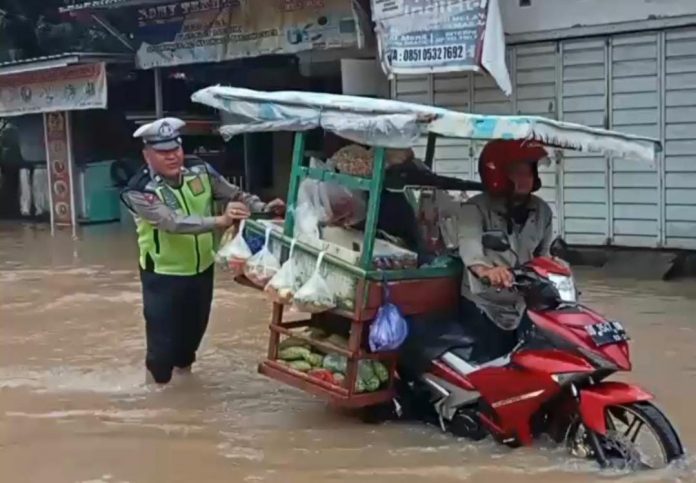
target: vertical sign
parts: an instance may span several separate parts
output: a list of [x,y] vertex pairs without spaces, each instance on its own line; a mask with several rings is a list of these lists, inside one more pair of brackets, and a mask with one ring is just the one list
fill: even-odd
[[69,112],[54,112],[44,114],[48,176],[51,207],[51,216],[52,232],[54,226],[72,226],[74,235],[76,227],[73,187],[73,172],[70,139]]

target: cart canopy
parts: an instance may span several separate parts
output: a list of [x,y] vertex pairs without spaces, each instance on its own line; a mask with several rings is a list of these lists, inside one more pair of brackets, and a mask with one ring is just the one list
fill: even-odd
[[229,123],[219,129],[226,141],[237,134],[267,131],[306,131],[320,127],[352,141],[367,145],[391,148],[409,148],[418,143],[423,135],[433,134],[445,137],[479,140],[525,140],[541,144],[550,149],[565,149],[631,159],[653,163],[661,147],[659,140],[533,116],[501,116],[464,113],[436,107],[390,100],[333,94],[296,91],[266,92],[234,87],[213,86],[194,92],[191,100],[232,114]]

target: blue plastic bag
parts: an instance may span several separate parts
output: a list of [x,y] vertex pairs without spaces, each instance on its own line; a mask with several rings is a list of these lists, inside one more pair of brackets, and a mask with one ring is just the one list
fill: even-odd
[[391,351],[398,349],[406,339],[408,335],[408,327],[407,323],[398,307],[391,302],[387,282],[383,282],[383,304],[379,309],[375,320],[370,327],[369,340],[370,349],[374,352]]

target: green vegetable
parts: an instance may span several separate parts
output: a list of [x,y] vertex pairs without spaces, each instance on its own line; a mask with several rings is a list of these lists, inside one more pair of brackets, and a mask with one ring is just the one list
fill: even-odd
[[324,358],[324,356],[320,354],[314,353],[310,353],[304,360],[309,363],[312,367],[317,368],[321,368]]
[[292,369],[302,372],[307,372],[311,370],[312,366],[307,362],[303,360],[297,360],[290,362],[289,365]]
[[289,337],[280,342],[279,349],[282,350],[292,347],[302,347],[309,348],[310,346],[308,343],[301,339],[294,337]]
[[333,373],[334,381],[335,381],[337,385],[341,385],[344,383],[345,379],[345,375],[340,373],[335,372]]
[[280,351],[278,357],[283,360],[289,361],[300,360],[305,360],[309,357],[311,353],[309,349],[304,347],[296,347],[289,347]]
[[367,380],[372,379],[377,377],[374,371],[372,361],[368,360],[362,360],[358,362],[358,378],[362,380]]
[[322,340],[327,338],[330,334],[324,330],[320,328],[316,327],[311,327],[309,330],[309,334],[313,339],[317,339]]
[[381,383],[386,383],[389,379],[389,371],[385,365],[378,361],[373,361],[373,369],[375,374]]
[[366,387],[362,380],[358,379],[356,382],[356,388],[355,386],[356,392],[361,393],[366,392]]
[[347,349],[349,345],[349,342],[347,338],[339,335],[337,334],[333,334],[326,339],[326,342],[328,342],[339,347],[345,348]]
[[357,385],[358,389],[362,384],[364,391],[357,390],[360,392],[373,392],[379,389],[380,385],[380,382],[378,378],[374,377],[369,379],[359,379]]
[[345,374],[347,369],[347,358],[339,354],[329,354],[324,357],[322,367],[331,371],[337,373]]

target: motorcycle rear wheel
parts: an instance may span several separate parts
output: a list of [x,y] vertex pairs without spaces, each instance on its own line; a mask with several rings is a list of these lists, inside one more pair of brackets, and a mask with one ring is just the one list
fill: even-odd
[[[603,467],[632,471],[662,468],[684,455],[684,451],[677,432],[668,419],[656,406],[649,402],[639,402],[625,405],[609,406],[606,410],[607,432],[605,436],[591,432],[577,419],[568,429],[566,442],[572,454],[596,459]],[[640,435],[647,434],[652,437],[657,454],[650,456],[642,444],[645,439]],[[641,434],[642,429],[647,430]]]

